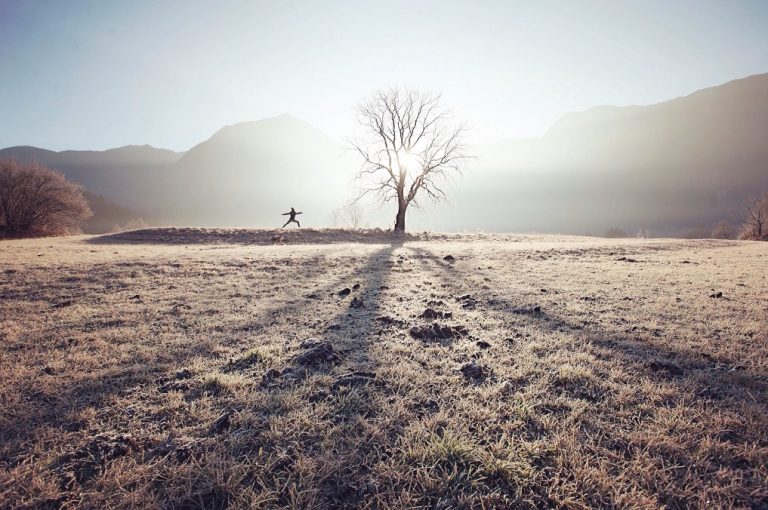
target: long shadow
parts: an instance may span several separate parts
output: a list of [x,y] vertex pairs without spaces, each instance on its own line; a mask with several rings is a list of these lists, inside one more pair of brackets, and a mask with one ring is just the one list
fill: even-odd
[[[345,431],[333,444],[333,457],[317,449],[318,438],[309,437],[308,431],[299,441],[299,452],[305,455],[319,455],[326,467],[332,466],[329,472],[317,482],[319,507],[330,508],[355,507],[365,496],[366,484],[360,481],[367,467],[364,457],[372,450],[360,447],[360,436],[365,434],[359,428],[359,421],[373,419],[380,411],[375,405],[374,395],[388,384],[379,373],[380,363],[371,353],[371,347],[378,337],[378,333],[388,326],[378,319],[382,313],[382,300],[389,290],[386,285],[392,266],[392,255],[403,243],[393,242],[370,254],[363,266],[352,271],[345,285],[337,281],[319,289],[305,289],[309,292],[327,294],[333,291],[332,301],[339,310],[328,319],[323,330],[304,340],[297,349],[293,349],[283,369],[267,372],[263,383],[264,389],[276,399],[309,392],[307,405],[321,404],[329,410],[322,418]],[[302,305],[294,303],[269,310],[272,317],[297,311]],[[253,415],[264,416],[284,412],[280,409],[252,408]],[[277,461],[274,469],[290,471],[292,459]],[[291,505],[290,494],[279,492],[278,505]],[[336,292],[341,286],[350,288],[351,292],[345,296],[337,296]],[[282,447],[274,450],[266,449],[266,455],[283,456]],[[352,290],[353,283],[359,283],[359,288]]]
[[[743,488],[731,505],[762,507],[765,503],[764,480],[754,474],[761,469],[760,457],[750,457],[748,452],[768,446],[768,435],[760,432],[760,423],[768,422],[768,376],[765,371],[725,369],[733,360],[714,360],[712,356],[671,345],[667,346],[631,338],[594,327],[586,328],[533,303],[522,300],[516,302],[485,289],[485,293],[477,302],[478,311],[488,310],[503,319],[514,315],[515,323],[538,329],[542,334],[569,333],[581,343],[576,345],[599,359],[618,360],[626,373],[662,386],[671,386],[678,391],[660,393],[652,402],[651,407],[680,407],[685,414],[681,419],[696,421],[712,416],[712,444],[703,443],[706,453],[685,450],[685,439],[676,446],[669,446],[659,438],[644,440],[642,432],[648,416],[648,405],[626,404],[636,408],[636,415],[630,407],[613,416],[613,406],[621,403],[611,398],[603,403],[604,388],[601,382],[555,383],[553,391],[564,391],[568,396],[594,402],[605,418],[580,420],[577,426],[587,450],[604,449],[607,460],[616,455],[626,458],[648,455],[660,466],[679,465],[679,470],[705,486],[711,483],[711,472],[730,472]],[[654,483],[640,482],[640,486],[656,497],[659,505],[682,508],[697,505],[696,501],[661,490]],[[477,284],[473,284],[458,270],[432,271],[452,288],[463,287],[462,292],[476,290]],[[583,497],[594,506],[606,506],[605,494],[584,492]],[[474,270],[492,289],[499,280],[484,270]],[[428,250],[415,250],[437,267],[441,260]],[[639,434],[638,443],[631,447],[632,436],[622,430],[626,426]],[[734,422],[729,420],[745,420],[743,427]],[[731,416],[722,425],[723,414]],[[625,423],[616,427],[616,421]]]
[[[513,301],[496,293],[491,293],[492,297],[478,300],[479,307],[489,309],[502,317],[513,318],[515,322],[523,321],[527,327],[533,327],[546,334],[567,332],[583,343],[585,350],[590,350],[598,355],[616,359],[635,373],[655,381],[678,386],[683,390],[692,388],[700,405],[742,413],[744,404],[758,405],[762,414],[768,417],[768,374],[761,371],[747,371],[735,360],[714,357],[708,354],[670,345],[660,345],[591,326],[586,326],[554,313],[548,309],[528,300]],[[454,267],[449,267],[444,271],[432,271],[448,285],[467,293],[474,285]],[[491,272],[480,269],[472,269],[473,273],[481,277],[495,288],[500,288],[500,283]],[[424,258],[432,261],[436,268],[441,262],[440,258],[430,251],[418,248],[410,248]]]
[[[702,404],[706,400],[739,413],[743,403],[760,404],[763,413],[768,414],[768,373],[761,371],[746,371],[737,360],[717,359],[707,354],[671,345],[666,346],[641,340],[583,325],[553,313],[549,310],[529,301],[522,300],[515,302],[497,293],[489,292],[492,297],[484,299],[480,304],[503,317],[514,317],[516,321],[524,320],[527,326],[536,328],[545,333],[564,332],[570,333],[584,342],[585,347],[593,346],[610,352],[612,357],[618,356],[624,365],[629,367],[637,373],[654,381],[691,386]],[[454,267],[448,266],[442,271],[432,271],[448,285],[458,288],[470,289],[476,285]],[[429,250],[412,247],[410,249],[426,260],[431,260],[435,268],[441,265],[441,259]],[[476,268],[472,271],[496,288],[503,287],[491,272]]]
[[[35,436],[41,428],[47,427],[67,432],[83,430],[88,424],[75,417],[79,412],[87,408],[100,409],[113,397],[147,385],[154,385],[158,378],[176,370],[195,358],[216,356],[215,350],[211,346],[196,344],[190,344],[174,352],[172,360],[150,365],[138,363],[128,368],[116,367],[97,377],[85,375],[78,380],[62,378],[55,388],[55,392],[43,390],[52,388],[46,384],[42,389],[33,387],[23,391],[19,404],[2,409],[2,421],[4,426],[0,427],[0,443],[7,445],[15,443],[18,447],[12,448],[13,456],[24,453],[26,441]],[[58,377],[54,372],[46,373],[41,366],[41,378]],[[11,458],[0,459],[0,466],[15,462]]]
[[[46,385],[37,388],[33,386],[27,389],[18,405],[8,406],[0,410],[0,420],[5,426],[0,427],[0,443],[7,445],[14,443],[21,445],[36,434],[39,429],[47,427],[73,433],[86,425],[75,416],[88,407],[99,409],[113,397],[128,391],[145,389],[156,386],[159,378],[172,374],[196,358],[215,358],[219,356],[215,346],[207,343],[187,342],[175,345],[171,360],[152,363],[139,360],[130,367],[114,366],[98,377],[78,373],[79,379],[65,378],[54,373],[41,372],[40,378],[61,378],[62,382],[56,388],[55,393],[45,392]],[[303,294],[293,302],[269,309],[257,316],[253,316],[253,320],[258,322],[285,313],[299,310],[309,299]],[[308,292],[324,295],[338,289],[338,285],[354,273],[351,269],[322,287],[312,287]],[[303,267],[299,273],[293,273],[292,277],[300,280],[306,275],[312,277],[322,275],[322,268],[311,264]],[[29,292],[16,290],[16,294],[8,294],[13,298],[29,298]],[[110,272],[108,280],[120,278],[120,272]],[[164,322],[179,321],[178,317],[170,314]],[[108,270],[108,264],[98,264],[95,269]],[[13,461],[9,459],[0,459],[0,466]],[[186,334],[195,334],[194,329],[183,328]],[[134,264],[123,264],[126,268],[135,269]],[[18,446],[16,453],[23,453],[23,446]],[[169,353],[163,352],[160,357],[167,357]],[[62,287],[59,291],[68,291],[68,287]],[[49,282],[49,289],[57,283]]]

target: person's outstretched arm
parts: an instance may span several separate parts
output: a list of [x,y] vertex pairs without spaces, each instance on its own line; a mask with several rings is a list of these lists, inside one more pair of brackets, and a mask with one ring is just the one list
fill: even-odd
[[290,212],[286,213],[282,213],[281,215],[290,215]]
[[303,214],[303,212],[296,212],[296,216],[297,215]]

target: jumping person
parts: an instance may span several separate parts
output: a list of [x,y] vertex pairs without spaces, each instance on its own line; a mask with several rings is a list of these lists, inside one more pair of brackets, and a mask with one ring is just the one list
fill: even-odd
[[290,217],[286,223],[284,224],[282,228],[284,228],[291,223],[296,223],[299,228],[300,228],[300,223],[296,220],[296,216],[304,213],[300,212],[296,212],[294,208],[292,206],[290,212],[281,214],[284,215],[289,215]]

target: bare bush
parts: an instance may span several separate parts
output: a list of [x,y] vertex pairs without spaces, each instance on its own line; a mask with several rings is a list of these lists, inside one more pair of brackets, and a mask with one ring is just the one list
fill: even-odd
[[355,202],[343,206],[345,207],[332,210],[330,216],[330,220],[333,227],[343,227],[355,229],[359,229],[363,224],[363,211],[359,204]]
[[739,219],[743,222],[739,237],[746,240],[768,240],[768,191],[762,196],[750,199],[746,204],[745,211]]
[[370,100],[359,107],[359,123],[366,132],[367,138],[352,142],[352,148],[363,157],[363,164],[358,176],[364,187],[361,197],[368,193],[375,193],[385,202],[393,199],[397,201],[398,208],[395,223],[395,231],[404,232],[406,211],[410,203],[418,206],[417,195],[425,195],[438,202],[446,197],[442,182],[451,174],[460,173],[469,156],[467,148],[463,143],[464,127],[451,125],[451,112],[441,106],[439,96],[426,94],[413,90],[392,89],[388,91],[375,93]]
[[62,174],[35,163],[27,163],[23,164],[11,159],[0,160],[0,231],[7,235],[14,236],[41,235],[57,235],[78,231],[81,222],[91,216],[91,211],[84,196],[82,187],[68,181]]
[[711,233],[711,237],[715,239],[735,239],[737,231],[735,226],[726,220],[723,220],[714,225]]
[[630,237],[628,233],[619,228],[613,227],[606,231],[603,237],[608,238],[626,238]]

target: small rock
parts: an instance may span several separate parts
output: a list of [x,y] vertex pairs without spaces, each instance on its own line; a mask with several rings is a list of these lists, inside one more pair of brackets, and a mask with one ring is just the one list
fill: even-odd
[[362,299],[357,297],[352,298],[354,299],[350,302],[350,308],[356,308],[354,309],[364,308],[364,303]]
[[711,298],[723,298],[723,292],[719,291],[721,292],[718,292],[714,293],[709,296]]
[[360,289],[361,285],[359,283],[355,283],[352,287],[352,290],[356,291]]
[[344,288],[338,292],[338,296],[340,297],[344,297],[348,296],[351,292],[351,289],[349,288]]
[[476,342],[476,345],[481,349],[487,349],[491,347],[491,344],[485,341],[481,340],[480,340]]
[[45,374],[50,375],[55,375],[56,371],[52,367],[48,366],[45,366],[42,370]]
[[449,263],[452,263],[456,261],[455,257],[451,255],[448,255],[444,257],[443,260]]

